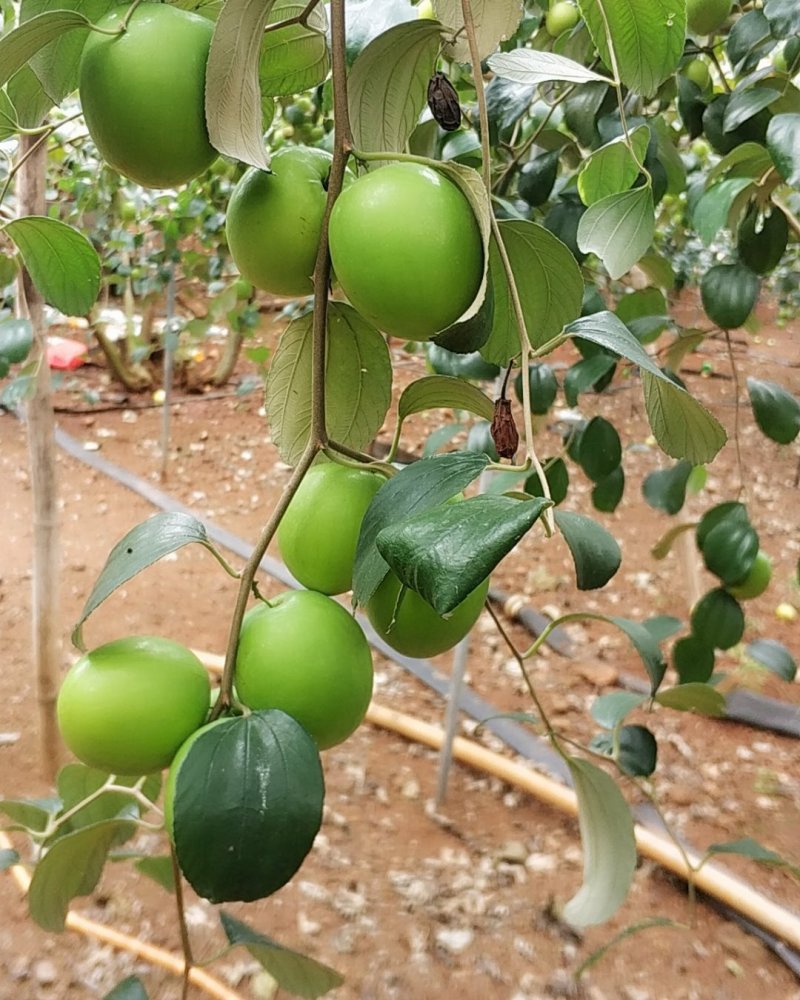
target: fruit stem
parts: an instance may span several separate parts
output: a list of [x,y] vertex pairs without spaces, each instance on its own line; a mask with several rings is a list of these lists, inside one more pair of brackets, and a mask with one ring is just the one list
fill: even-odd
[[333,443],[323,449],[324,454],[332,461],[343,466],[361,471],[365,470],[378,473],[389,479],[397,472],[392,466],[366,455],[351,458],[349,452],[343,452],[340,446]]
[[190,975],[194,962],[188,927],[186,922],[181,872],[174,847],[171,843],[170,848],[177,910],[184,964],[181,1000],[187,1000],[191,981]]
[[740,438],[740,389],[737,364],[734,356],[730,332],[727,328],[724,332],[732,375],[734,395],[734,439],[736,452],[739,487],[737,496],[741,497],[745,490],[745,480]]
[[208,720],[213,721],[229,709],[232,703],[232,693],[237,652],[241,625],[256,575],[264,555],[291,500],[320,449],[319,443],[312,439],[307,446],[282,493],[256,545],[241,574],[239,588],[231,622],[223,672],[220,685],[220,694]]
[[[523,394],[523,423],[527,457],[538,475],[545,498],[551,499],[549,485],[534,448],[533,429],[528,372],[530,360],[531,345],[515,279],[493,210],[490,214],[492,231],[504,269],[520,338]],[[476,35],[469,0],[461,0],[462,11],[469,45],[473,80],[476,90],[480,116],[483,165],[483,178],[487,194],[491,198],[491,177],[489,163],[489,129],[484,87]],[[553,536],[555,526],[552,510],[548,509],[543,513],[542,521],[547,537]]]

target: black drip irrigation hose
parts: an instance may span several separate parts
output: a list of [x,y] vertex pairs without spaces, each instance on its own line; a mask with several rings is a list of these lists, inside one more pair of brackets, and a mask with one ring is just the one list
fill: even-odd
[[[507,718],[498,718],[497,709],[465,686],[460,695],[458,707],[521,756],[570,787],[573,783],[567,766],[545,741]],[[135,493],[163,511],[184,513],[196,516],[190,508],[142,478],[97,453],[86,452],[79,442],[58,427],[55,432],[56,444],[69,455]],[[450,681],[428,661],[403,656],[383,642],[366,619],[358,614],[358,619],[370,644],[380,653],[412,674],[443,697],[448,697]],[[714,900],[713,905],[721,914],[755,935],[800,979],[800,953],[774,935],[752,923],[727,904]],[[206,532],[211,540],[243,559],[249,558],[253,547],[224,528],[209,521],[203,521]],[[297,589],[300,585],[283,563],[267,555],[261,561],[259,569],[282,584]],[[646,805],[632,808],[637,821],[653,830],[663,831],[663,825],[650,807]],[[538,634],[550,620],[527,607],[516,615],[522,623],[531,622],[533,634]],[[548,638],[548,644],[563,655],[567,655],[568,639],[563,630],[555,629]],[[492,600],[502,601],[508,597],[494,590]]]

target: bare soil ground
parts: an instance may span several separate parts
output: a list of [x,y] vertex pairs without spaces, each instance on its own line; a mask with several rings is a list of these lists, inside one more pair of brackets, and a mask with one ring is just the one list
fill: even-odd
[[[328,799],[323,828],[307,861],[291,883],[266,902],[227,909],[278,940],[328,963],[346,975],[335,1000],[586,996],[595,1000],[750,1000],[758,995],[799,1000],[800,982],[759,942],[701,902],[691,907],[684,887],[648,861],[641,864],[629,899],[611,922],[577,937],[550,915],[578,888],[582,864],[577,823],[487,775],[455,766],[442,821],[428,815],[436,779],[436,754],[377,728],[365,725],[348,742],[324,755]],[[660,760],[653,785],[669,820],[695,846],[751,835],[784,856],[800,861],[800,751],[796,741],[746,726],[662,710],[641,717],[658,736]],[[677,555],[656,562],[649,549],[673,521],[645,505],[635,486],[645,473],[669,464],[650,439],[637,382],[631,379],[609,394],[582,397],[582,410],[611,417],[622,435],[628,489],[615,515],[596,515],[620,539],[625,557],[619,574],[602,592],[578,593],[565,544],[534,531],[500,567],[494,584],[549,612],[585,609],[641,618],[664,613],[687,619],[687,587]],[[191,397],[175,402],[167,490],[195,510],[252,543],[288,473],[269,439],[257,393],[212,400]],[[30,496],[24,428],[10,416],[0,416],[0,517],[4,526],[0,574],[0,618],[5,654],[0,683],[0,793],[8,798],[49,793],[40,771],[35,690],[30,651]],[[235,587],[206,551],[189,547],[124,586],[89,621],[85,635],[92,646],[124,634],[159,633],[215,653],[223,651]],[[47,935],[33,926],[11,877],[3,874],[0,922],[0,999],[98,998],[132,970],[141,975],[154,1000],[178,997],[175,979],[75,935]],[[800,655],[799,624],[776,619],[776,605],[800,601],[794,578],[800,547],[800,508],[796,484],[797,447],[776,447],[760,434],[746,405],[739,416],[742,465],[752,516],[775,569],[768,593],[747,604],[747,638],[776,637]],[[63,453],[59,459],[63,571],[51,586],[63,620],[65,670],[71,660],[67,637],[107,553],[125,532],[155,511],[146,501]],[[587,710],[596,695],[614,689],[622,673],[642,674],[638,660],[623,637],[596,623],[570,629],[576,655],[569,661],[547,650],[532,667],[542,700],[565,735],[587,741],[595,731]],[[62,429],[126,468],[157,483],[160,409],[134,397],[114,410],[59,414]],[[172,901],[159,887],[121,865],[112,865],[80,912],[175,951],[179,942]],[[514,663],[485,613],[477,628],[469,665],[469,684],[500,710],[531,710]],[[742,402],[746,374],[778,380],[800,392],[800,326],[783,331],[764,325],[757,341],[741,335],[735,343]],[[443,702],[395,664],[376,656],[376,700],[427,721],[442,723]],[[702,400],[733,431],[734,387],[723,342],[713,341],[704,349],[712,377],[685,373]],[[706,490],[680,515],[693,520],[709,506],[738,495],[739,471],[732,442],[711,469]],[[800,906],[797,881],[785,872],[731,859],[729,866],[766,894],[797,912]],[[225,956],[212,968],[249,999],[272,995],[245,952]],[[189,915],[198,956],[211,955],[222,942],[214,907],[189,895]],[[84,410],[83,388],[111,391],[103,371],[88,366],[62,383],[59,405]],[[657,916],[682,926],[651,928],[621,942],[574,984],[574,972],[585,959],[625,927]],[[426,435],[448,417],[433,412],[412,420],[405,448],[418,454]],[[768,694],[800,704],[799,686],[748,676]],[[588,483],[576,471],[569,507],[592,514]],[[403,382],[423,371],[423,361],[396,352]],[[557,451],[559,438],[547,427],[540,432],[542,455]],[[720,658],[720,669],[736,668],[736,649]],[[515,625],[511,634],[522,647],[528,636]],[[694,305],[688,300],[682,321],[692,323]],[[269,343],[277,328],[267,322],[262,334]],[[163,840],[153,834],[150,846],[163,852]],[[281,588],[264,580],[267,594]],[[391,435],[392,414],[381,437]],[[478,737],[496,750],[495,738]]]

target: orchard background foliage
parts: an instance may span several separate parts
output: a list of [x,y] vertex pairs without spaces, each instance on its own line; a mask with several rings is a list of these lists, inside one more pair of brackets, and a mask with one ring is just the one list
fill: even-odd
[[[637,484],[652,507],[677,516],[726,442],[726,431],[681,379],[681,365],[711,337],[726,343],[736,389],[735,449],[741,404],[730,331],[755,332],[759,298],[776,297],[783,322],[795,318],[800,227],[800,10],[793,0],[735,3],[728,0],[424,1],[185,0],[173,4],[4,0],[0,58],[0,138],[5,157],[2,215],[0,366],[3,406],[14,409],[47,392],[46,338],[35,307],[40,299],[66,317],[85,317],[114,377],[128,390],[171,389],[176,371],[187,387],[226,383],[258,317],[258,295],[289,295],[286,329],[274,354],[251,352],[265,380],[265,410],[273,440],[293,474],[242,572],[232,569],[193,516],[165,513],[134,527],[110,554],[71,638],[84,651],[83,624],[108,596],[136,574],[190,542],[204,545],[239,582],[220,690],[204,726],[176,734],[162,800],[158,775],[119,776],[70,763],[49,803],[4,801],[1,810],[36,846],[29,912],[44,929],[62,930],[71,900],[94,890],[109,852],[164,816],[175,870],[212,902],[262,899],[291,880],[310,850],[321,821],[325,785],[319,751],[347,737],[363,718],[373,674],[362,628],[327,596],[347,592],[390,646],[411,655],[437,655],[463,638],[481,610],[492,571],[533,530],[544,547],[557,532],[570,548],[578,592],[611,586],[623,558],[618,542],[599,521],[570,509],[570,480],[585,475],[598,514],[614,512],[626,491],[621,434],[605,417],[581,417],[581,397],[636,379],[654,439],[674,464]],[[652,732],[625,719],[642,704],[720,716],[726,711],[717,657],[746,638],[744,602],[766,590],[772,573],[748,504],[748,471],[739,462],[739,490],[655,542],[659,558],[688,530],[717,585],[694,602],[689,622],[573,614],[553,623],[599,617],[630,639],[650,682],[642,695],[598,698],[591,712],[601,730],[589,746],[577,748],[552,725],[525,666],[548,635],[513,653],[528,683],[537,726],[568,767],[578,799],[585,862],[582,888],[563,907],[564,921],[581,928],[610,918],[627,894],[637,861],[632,815],[615,778],[633,779],[646,796],[659,752]],[[341,982],[337,973],[222,915],[230,946],[243,945],[290,993],[319,996]],[[788,386],[749,377],[746,397],[764,437],[786,447],[800,434],[800,402]],[[262,556],[276,533],[288,564],[307,591],[263,603],[254,580]],[[441,426],[422,461],[399,465],[405,420],[432,408],[457,412],[458,424]],[[425,353],[431,373],[397,391],[386,335]],[[572,411],[560,455],[538,455],[537,432],[561,393]],[[341,653],[300,692],[292,665],[301,639]],[[789,680],[797,669],[790,649],[763,637],[747,648],[752,662]],[[341,688],[337,660],[353,665],[351,703],[331,696],[326,719],[303,713],[317,690]],[[27,212],[24,191],[36,151],[48,149],[45,210]],[[260,660],[249,603],[254,596],[262,629],[274,627],[287,649],[268,643],[289,681]],[[685,287],[698,287],[707,323],[684,330],[673,307]],[[210,306],[202,318],[177,320],[175,298],[186,287],[205,288]],[[334,479],[343,476],[339,504],[308,499],[315,475]],[[382,461],[368,451],[391,409],[397,398],[394,440]],[[202,364],[213,325],[227,328],[224,352],[213,370]],[[718,848],[777,864],[782,860],[751,840]],[[107,308],[120,302],[123,335],[109,336]],[[569,349],[571,361],[561,379],[547,357]],[[192,962],[177,879],[188,989]],[[450,446],[464,425],[471,427],[465,449]],[[65,729],[88,725],[82,706]],[[159,330],[153,321],[164,297],[167,315]]]

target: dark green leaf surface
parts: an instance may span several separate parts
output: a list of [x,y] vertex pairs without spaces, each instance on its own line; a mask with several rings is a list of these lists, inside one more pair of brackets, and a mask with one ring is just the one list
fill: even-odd
[[704,538],[702,546],[703,559],[708,570],[716,575],[727,586],[735,585],[743,581],[752,567],[759,549],[758,535],[749,523],[732,518],[722,520],[712,528]]
[[398,406],[398,420],[402,423],[409,415],[436,408],[449,408],[471,412],[491,422],[494,414],[494,404],[485,393],[462,378],[446,375],[433,375],[418,379],[410,384],[401,395]]
[[0,361],[4,361],[10,364],[17,364],[23,362],[27,357],[33,342],[33,334],[30,322],[25,319],[11,319],[0,322]]
[[708,856],[731,854],[742,856],[766,865],[788,868],[796,877],[800,876],[800,867],[792,864],[775,852],[765,847],[753,838],[747,837],[733,841],[711,844],[706,851]]
[[584,359],[572,365],[568,370],[564,379],[564,393],[567,404],[573,407],[577,406],[579,394],[589,390],[605,376],[615,368],[617,362],[615,357],[603,352]]
[[745,649],[746,655],[758,664],[779,676],[785,681],[790,682],[794,680],[797,672],[797,665],[790,651],[780,641],[769,639],[756,639],[748,644]]
[[657,744],[652,734],[646,727],[638,725],[621,726],[616,737],[618,745],[616,753],[614,753],[615,737],[610,733],[599,733],[591,741],[592,748],[615,758],[622,771],[634,777],[648,777],[655,771],[657,759]]
[[675,644],[672,651],[673,663],[681,684],[694,683],[706,683],[712,677],[715,660],[714,646],[704,637],[693,635],[681,637]]
[[649,250],[654,235],[655,219],[652,191],[647,185],[633,190],[607,196],[592,204],[583,215],[579,224],[577,238],[580,249],[586,253],[595,253],[602,261],[612,279],[619,279]]
[[613,425],[603,417],[595,416],[588,424],[582,432],[579,451],[579,461],[587,476],[595,482],[599,482],[610,474],[621,464],[622,451],[619,435]]
[[270,895],[292,878],[311,848],[321,823],[324,787],[319,755],[313,740],[293,718],[275,709],[228,720],[209,728],[195,739],[176,774],[173,812],[174,844],[182,872],[198,894],[212,902],[256,900]]
[[501,560],[531,528],[550,503],[542,498],[519,500],[504,496],[481,495],[458,503],[440,506],[384,528],[376,538],[378,550],[404,584],[419,594],[441,615],[448,615],[487,578]]
[[556,524],[562,533],[569,548],[575,565],[577,585],[580,590],[588,590],[597,589],[605,585],[616,573],[621,563],[621,551],[615,539],[601,526],[590,518],[573,512],[557,511],[555,515]]
[[[542,462],[545,472],[545,477],[549,486],[551,498],[555,505],[561,504],[567,495],[569,487],[569,474],[566,464],[562,458],[546,459]],[[524,491],[532,496],[543,496],[542,487],[537,473],[533,473],[524,481]]]
[[756,422],[761,430],[768,438],[781,444],[788,444],[794,441],[800,431],[800,400],[783,387],[775,382],[747,377],[747,388]]
[[796,188],[800,187],[800,113],[776,115],[770,122],[767,131],[767,146],[777,170],[783,179]]
[[456,495],[478,477],[490,460],[485,454],[456,453],[421,460],[403,469],[378,490],[363,520],[357,548],[353,578],[354,584],[353,591],[355,603],[363,606],[369,601],[390,569],[377,548],[376,539],[381,530],[394,523],[442,504]]
[[592,504],[596,510],[606,513],[613,513],[619,505],[623,497],[625,484],[625,474],[622,466],[620,464],[606,476],[596,482],[591,493]]
[[77,28],[87,28],[91,22],[82,14],[76,11],[60,10],[53,10],[34,17],[8,32],[0,40],[0,87],[6,84],[16,72],[22,68],[32,57],[49,43],[61,37],[67,32]]
[[686,460],[681,460],[669,469],[658,470],[648,474],[643,481],[642,490],[646,502],[655,509],[660,510],[672,516],[680,511],[685,501],[687,483],[693,467],[691,463]]
[[691,617],[692,633],[705,644],[714,648],[725,650],[737,644],[741,639],[744,632],[744,614],[738,601],[721,587],[710,591],[699,600],[692,611]]
[[343,983],[343,977],[333,969],[309,957],[279,944],[223,911],[220,915],[221,924],[230,944],[243,946],[277,983],[280,988],[295,996],[313,999],[321,996]]

